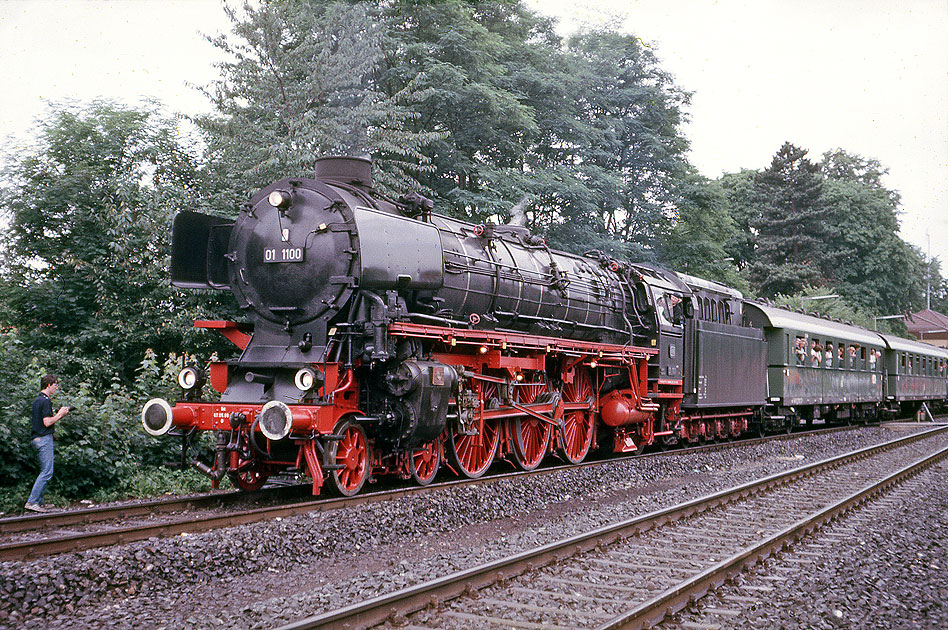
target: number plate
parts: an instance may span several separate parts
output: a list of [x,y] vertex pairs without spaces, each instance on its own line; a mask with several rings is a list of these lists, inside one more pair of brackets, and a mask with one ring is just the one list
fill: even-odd
[[299,262],[304,261],[304,255],[305,249],[297,247],[287,247],[283,248],[264,248],[263,253],[264,263]]

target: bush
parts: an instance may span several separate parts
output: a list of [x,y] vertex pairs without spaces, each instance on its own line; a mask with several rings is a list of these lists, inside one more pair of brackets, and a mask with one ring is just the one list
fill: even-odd
[[[61,377],[61,392],[53,402],[54,409],[66,405],[77,407],[56,425],[56,452],[55,473],[48,487],[46,499],[48,503],[62,504],[90,498],[97,502],[128,498],[210,489],[209,481],[196,473],[164,470],[163,464],[180,460],[180,444],[176,439],[151,437],[141,428],[140,413],[144,401],[157,395],[172,399],[177,396],[175,376],[184,361],[195,362],[195,357],[182,357],[172,354],[163,359],[148,351],[138,370],[135,381],[127,385],[114,378],[107,392],[96,392],[89,383],[75,383]],[[40,377],[51,369],[27,349],[15,330],[0,331],[0,376],[7,385],[0,394],[0,508],[6,511],[21,508],[38,471],[38,459],[29,443],[31,402],[37,396]]]

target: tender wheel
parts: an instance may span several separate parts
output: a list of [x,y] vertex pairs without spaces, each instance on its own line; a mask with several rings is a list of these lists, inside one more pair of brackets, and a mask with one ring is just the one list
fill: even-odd
[[[558,437],[558,444],[557,453],[565,460],[573,464],[577,464],[583,461],[589,452],[593,440],[594,430],[594,415],[588,411],[573,411],[565,414],[563,420],[563,429]],[[594,394],[589,371],[583,368],[577,368],[572,383],[565,384],[563,388],[563,401],[567,403],[584,402]]]
[[[514,461],[517,467],[523,470],[532,470],[539,466],[547,452],[552,432],[552,424],[529,416],[513,418],[509,425],[513,440]],[[536,402],[540,396],[548,391],[548,385],[542,382],[517,387],[517,402],[524,405]]]
[[[446,447],[450,464],[455,471],[468,478],[477,478],[483,475],[493,462],[499,447],[500,439],[500,423],[496,420],[484,420],[475,424],[476,434],[472,435],[464,435],[463,433],[449,430]],[[492,383],[480,382],[480,397],[486,408],[496,396],[497,392],[496,385]]]
[[336,428],[335,433],[342,436],[341,440],[331,442],[328,448],[328,460],[330,464],[340,466],[339,469],[329,471],[328,480],[331,490],[336,493],[343,496],[353,496],[360,491],[369,475],[369,450],[367,438],[364,429],[359,425],[349,420],[343,420]]
[[441,444],[440,440],[436,440],[412,452],[409,456],[409,469],[412,479],[419,485],[424,486],[430,484],[437,474],[440,466],[441,456]]

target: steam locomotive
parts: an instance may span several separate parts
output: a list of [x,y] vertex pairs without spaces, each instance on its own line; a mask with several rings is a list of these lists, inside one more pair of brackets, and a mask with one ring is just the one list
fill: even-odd
[[[326,484],[337,494],[352,495],[384,474],[430,484],[443,462],[457,475],[478,478],[498,459],[528,471],[550,456],[578,464],[594,449],[638,454],[648,447],[737,437],[748,431],[788,430],[801,422],[870,420],[900,404],[943,403],[946,397],[945,350],[747,301],[737,291],[720,284],[646,264],[631,264],[595,251],[579,256],[552,249],[521,226],[486,224],[476,225],[433,213],[433,202],[415,193],[389,199],[373,190],[370,161],[356,158],[322,158],[313,177],[280,180],[254,195],[235,221],[188,211],[178,212],[173,224],[171,282],[181,288],[231,290],[248,321],[197,321],[194,326],[217,330],[242,350],[238,359],[211,363],[208,375],[198,366],[185,366],[178,376],[182,401],[150,400],[141,411],[144,428],[150,435],[180,435],[183,460],[209,475],[215,485],[226,475],[243,490],[258,489],[272,475],[289,471],[310,476],[314,495]],[[834,366],[799,361],[800,340],[848,348]],[[187,459],[197,434],[207,430],[217,434],[213,460]],[[204,385],[208,378],[220,401],[204,400]]]

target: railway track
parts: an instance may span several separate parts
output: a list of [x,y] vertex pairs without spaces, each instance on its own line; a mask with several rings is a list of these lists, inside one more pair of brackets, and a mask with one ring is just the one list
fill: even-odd
[[880,495],[920,471],[948,457],[948,427],[941,427],[833,458],[519,554],[397,592],[286,625],[281,630],[299,630],[321,628],[367,628],[381,625],[416,630],[466,628],[595,628],[602,630],[651,627],[747,568],[818,529],[821,525]]
[[[426,487],[406,486],[381,489],[346,498],[323,498],[286,503],[305,493],[309,485],[272,488],[249,495],[238,491],[152,500],[137,503],[69,510],[49,514],[29,515],[0,519],[0,533],[5,539],[0,544],[0,560],[26,560],[43,556],[147,539],[191,533],[319,511],[334,510],[366,503],[386,501],[410,494],[531,475],[548,474],[575,466],[554,465],[527,472],[493,472],[478,479],[456,479],[434,483]],[[773,440],[793,439],[803,434],[855,430],[859,427],[831,427],[731,442],[720,442],[648,454],[587,461],[579,466],[600,466],[630,458],[649,458],[689,452],[709,451]],[[249,501],[253,503],[253,507],[240,509]]]

